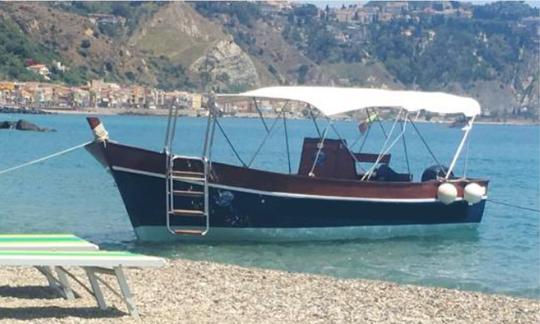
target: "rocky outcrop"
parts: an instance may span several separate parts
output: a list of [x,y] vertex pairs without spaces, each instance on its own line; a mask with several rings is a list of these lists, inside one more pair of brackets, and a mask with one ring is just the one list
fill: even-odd
[[28,121],[24,120],[20,119],[22,120],[14,121],[6,121],[0,122],[0,129],[12,129],[24,131],[50,132],[54,132],[55,130],[53,129],[40,127],[37,125]]
[[219,26],[209,21],[200,15],[188,4],[180,2],[171,2],[161,7],[147,22],[140,25],[129,39],[128,44],[133,48],[137,48],[146,53],[147,58],[164,56],[169,59],[172,64],[180,64],[185,67],[189,67],[195,60],[203,55],[207,49],[214,45],[218,41],[224,39],[226,36],[221,30]]
[[259,77],[255,66],[249,55],[246,54],[230,37],[218,42],[212,47],[201,57],[194,62],[190,67],[190,71],[200,75],[202,82],[212,86],[217,87],[222,90],[244,90],[240,88],[251,88],[259,85]]

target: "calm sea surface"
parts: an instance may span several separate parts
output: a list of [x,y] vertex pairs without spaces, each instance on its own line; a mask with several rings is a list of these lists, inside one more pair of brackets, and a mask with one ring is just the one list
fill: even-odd
[[[487,203],[483,222],[476,231],[457,231],[425,237],[337,242],[273,244],[186,244],[148,245],[136,241],[120,196],[110,175],[83,149],[62,157],[0,176],[0,232],[72,232],[108,248],[125,249],[177,258],[211,261],[299,272],[319,273],[339,277],[378,279],[405,283],[491,292],[536,298],[540,298],[540,214]],[[476,125],[472,132],[467,175],[491,178],[489,198],[539,209],[539,126]],[[40,125],[57,129],[56,133],[39,133],[0,130],[0,170],[91,140],[92,136],[83,116],[27,116],[2,114],[0,120],[27,119]],[[166,119],[161,117],[110,116],[102,118],[113,140],[157,150],[162,148]],[[244,159],[248,161],[262,139],[264,131],[258,119],[223,119],[222,123]],[[418,124],[420,129],[438,158],[448,164],[460,139],[461,131],[436,124]],[[176,152],[187,154],[201,154],[205,119],[180,119],[175,145]],[[255,161],[254,167],[284,171],[288,170],[282,124],[278,123],[274,134]],[[416,180],[420,177],[422,169],[434,164],[418,137],[409,127],[406,132],[411,168]],[[297,169],[303,135],[316,135],[312,121],[288,120],[293,170]],[[214,156],[223,161],[238,163],[223,138],[219,135],[215,145]],[[392,151],[392,166],[403,173],[407,167],[403,155],[403,148],[399,142]],[[382,142],[380,129],[374,124],[365,150],[377,153]],[[358,136],[354,123],[337,122],[338,132],[351,143]],[[456,173],[462,174],[464,164],[461,160]]]

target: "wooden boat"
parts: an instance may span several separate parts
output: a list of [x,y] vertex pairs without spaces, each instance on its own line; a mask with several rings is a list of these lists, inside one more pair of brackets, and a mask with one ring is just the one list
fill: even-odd
[[[170,110],[164,150],[160,152],[125,145],[109,140],[108,134],[100,120],[94,117],[87,118],[97,140],[86,148],[100,163],[110,170],[121,194],[132,224],[139,239],[153,241],[181,239],[256,241],[350,239],[364,237],[384,237],[400,235],[415,235],[458,226],[471,226],[480,223],[484,210],[488,180],[453,176],[453,170],[471,130],[475,116],[480,113],[480,106],[475,100],[442,93],[369,89],[317,87],[269,87],[234,95],[222,95],[209,100],[209,112],[204,143],[204,151],[200,157],[177,155],[170,152],[175,131],[177,111]],[[378,154],[353,151],[342,138],[328,139],[328,131],[334,127],[331,118],[318,138],[305,138],[298,172],[280,173],[252,168],[242,161],[241,165],[227,164],[212,160],[212,147],[216,129],[224,131],[219,122],[219,104],[229,104],[239,100],[252,100],[259,111],[257,103],[263,100],[270,102],[299,102],[327,117],[371,108],[388,107],[399,110],[383,147]],[[390,149],[403,136],[406,123],[414,125],[412,114],[418,115],[421,110],[446,114],[464,114],[468,121],[463,137],[448,168],[439,165],[426,169],[420,181],[412,181],[412,174],[395,172],[389,165],[391,160]],[[357,171],[358,162],[371,163],[371,168],[362,172]],[[269,137],[273,129],[266,124],[264,117],[260,115]],[[278,118],[284,117],[288,111],[285,107],[278,112]],[[395,134],[397,124],[402,126],[401,133]]]

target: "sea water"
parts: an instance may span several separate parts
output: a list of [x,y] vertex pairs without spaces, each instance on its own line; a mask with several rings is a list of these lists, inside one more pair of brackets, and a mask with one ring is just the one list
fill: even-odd
[[[271,244],[225,243],[200,244],[186,243],[148,244],[137,242],[113,179],[85,150],[81,149],[60,157],[0,176],[0,233],[71,232],[109,249],[124,249],[176,258],[211,261],[256,267],[322,274],[339,277],[375,279],[422,285],[446,287],[536,298],[540,298],[540,238],[539,213],[487,203],[482,224],[475,230],[456,230],[419,237],[412,236],[390,239]],[[463,159],[457,163],[456,175],[463,175],[466,164],[468,176],[490,178],[489,195],[490,199],[535,209],[539,209],[539,126],[483,125],[478,124],[472,130],[470,144],[464,148]],[[89,141],[92,137],[84,117],[79,115],[46,115],[36,116],[0,114],[0,120],[27,119],[44,127],[55,128],[58,132],[44,133],[0,130],[0,170]],[[113,140],[154,150],[162,150],[166,123],[166,117],[107,116],[102,118]],[[249,162],[264,138],[265,132],[261,120],[224,118],[221,123],[244,162]],[[448,165],[459,143],[463,131],[443,124],[416,123],[418,128],[439,161]],[[278,121],[270,137],[254,160],[253,167],[288,172],[289,167],[282,121]],[[180,118],[173,151],[180,154],[200,155],[206,120],[202,118]],[[417,181],[424,169],[436,163],[411,125],[407,123],[405,130],[410,169]],[[287,120],[292,171],[297,170],[303,136],[318,136],[311,120]],[[240,163],[218,129],[213,152],[214,159],[236,164]],[[379,153],[384,138],[380,125],[373,124],[362,152]],[[392,149],[392,167],[400,172],[406,172],[408,168],[402,142],[398,141]],[[360,137],[354,122],[337,121],[336,129],[350,144]],[[383,123],[386,132],[390,132],[393,123]],[[327,122],[320,119],[318,126],[322,132]],[[396,134],[402,130],[398,124],[392,133]],[[337,138],[331,129],[328,137]],[[274,120],[266,120],[270,126]]]

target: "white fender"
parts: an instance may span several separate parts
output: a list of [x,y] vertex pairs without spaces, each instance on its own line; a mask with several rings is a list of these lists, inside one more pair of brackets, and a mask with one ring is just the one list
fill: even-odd
[[480,184],[474,183],[469,183],[464,189],[464,198],[467,202],[471,204],[475,204],[481,201],[486,192],[486,188],[479,185]]
[[450,204],[456,200],[458,194],[457,189],[453,184],[447,182],[442,184],[438,187],[437,197],[441,202],[447,205]]

